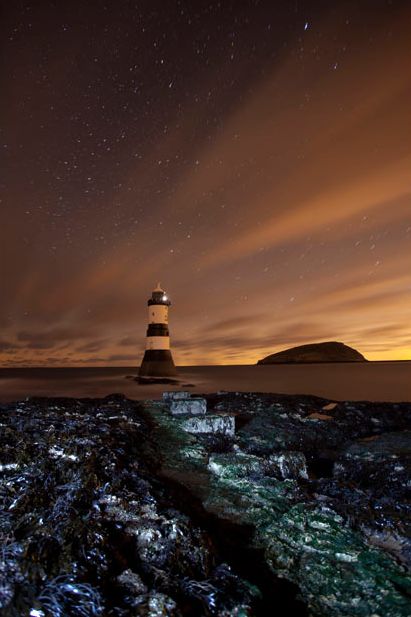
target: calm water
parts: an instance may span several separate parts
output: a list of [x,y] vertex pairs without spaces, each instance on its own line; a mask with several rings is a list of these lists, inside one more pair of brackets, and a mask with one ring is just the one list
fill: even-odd
[[[393,362],[329,364],[257,366],[253,365],[180,367],[179,374],[182,384],[189,383],[195,385],[189,390],[194,393],[216,392],[220,390],[235,391],[252,391],[297,394],[312,394],[338,400],[407,401],[411,401],[411,361]],[[58,368],[36,369],[0,369],[0,402],[22,399],[28,396],[51,396],[100,397],[112,393],[122,393],[133,399],[161,398],[162,391],[181,388],[167,385],[140,385],[126,376],[136,375],[136,367],[123,368]]]

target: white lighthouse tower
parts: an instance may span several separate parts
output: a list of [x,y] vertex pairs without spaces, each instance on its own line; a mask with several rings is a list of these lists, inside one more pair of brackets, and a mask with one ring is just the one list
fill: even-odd
[[146,348],[139,372],[139,377],[166,377],[175,376],[177,373],[170,350],[170,341],[168,323],[168,311],[171,303],[166,293],[158,283],[151,296],[148,301],[148,325],[146,339]]

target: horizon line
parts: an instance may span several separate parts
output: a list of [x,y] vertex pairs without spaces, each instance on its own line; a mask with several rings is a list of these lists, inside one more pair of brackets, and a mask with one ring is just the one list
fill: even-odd
[[[278,362],[270,364],[258,364],[257,362],[250,364],[246,363],[236,364],[198,364],[176,365],[176,368],[207,367],[238,366],[279,366],[283,365],[292,366],[299,366],[311,364],[356,364],[406,362],[411,362],[411,358],[407,358],[405,359],[390,359],[378,360],[352,361],[328,361],[306,362]],[[87,366],[83,365],[37,365],[15,366],[0,366],[0,370],[25,369],[78,369],[82,368],[89,369],[129,369],[138,370],[141,366],[129,365],[93,365]]]

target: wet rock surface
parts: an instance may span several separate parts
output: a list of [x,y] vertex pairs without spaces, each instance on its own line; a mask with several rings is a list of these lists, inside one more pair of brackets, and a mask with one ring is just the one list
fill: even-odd
[[222,392],[206,396],[209,417],[235,417],[236,432],[187,434],[180,419],[172,417],[163,401],[132,402],[117,394],[103,399],[33,399],[0,407],[2,457],[0,471],[1,527],[3,550],[0,565],[0,613],[6,615],[117,615],[260,615],[293,613],[298,615],[399,617],[411,615],[410,538],[411,405],[407,404],[336,403],[315,397]]
[[[306,459],[309,481],[303,484],[306,491],[320,503],[327,504],[343,515],[353,528],[366,531],[369,538],[374,534],[393,534],[397,537],[401,536],[402,553],[411,535],[411,405],[407,403],[329,402],[313,397],[272,396],[247,394],[228,397],[228,407],[233,411],[237,409],[238,423],[244,427],[239,430],[238,440],[245,452],[261,455],[269,460],[273,457],[290,457],[294,449]],[[224,396],[212,398],[214,407],[224,406]],[[305,467],[302,459],[300,469],[300,479],[304,479]],[[411,566],[410,556],[398,555]],[[294,477],[298,479],[295,471],[298,464],[294,466]]]
[[0,411],[2,456],[0,478],[2,552],[0,566],[0,611],[2,615],[63,616],[111,615],[116,616],[141,615],[154,617],[166,615],[244,615],[258,613],[260,601],[259,590],[241,577],[221,556],[208,532],[182,511],[173,491],[157,479],[158,455],[151,428],[142,415],[140,406],[118,395],[99,400],[37,399],[1,406]]
[[172,424],[165,413],[155,414],[159,439],[163,441],[163,472],[185,486],[200,498],[207,513],[239,526],[248,526],[250,533],[243,545],[255,549],[274,576],[294,583],[310,614],[329,616],[397,616],[411,614],[411,589],[409,541],[410,505],[409,462],[409,429],[411,425],[411,406],[407,404],[337,403],[310,396],[280,396],[263,394],[223,392],[206,397],[210,413],[235,414],[237,429],[234,439],[212,443],[203,436],[182,436],[177,424]]

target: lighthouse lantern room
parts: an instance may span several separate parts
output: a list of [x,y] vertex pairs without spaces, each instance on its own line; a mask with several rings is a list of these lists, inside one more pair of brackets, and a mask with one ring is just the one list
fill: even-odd
[[148,325],[146,339],[146,348],[139,372],[139,377],[164,377],[175,376],[177,373],[170,350],[170,341],[168,323],[168,313],[171,303],[166,293],[158,283],[151,296],[148,301]]

